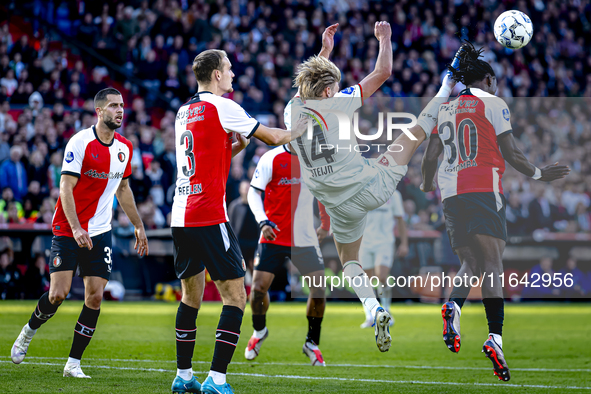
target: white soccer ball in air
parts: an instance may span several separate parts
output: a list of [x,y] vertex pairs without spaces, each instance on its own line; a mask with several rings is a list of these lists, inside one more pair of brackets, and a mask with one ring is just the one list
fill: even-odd
[[494,26],[494,34],[497,41],[506,48],[513,49],[518,49],[523,47],[529,43],[533,35],[533,25],[530,18],[527,15],[520,11],[513,10],[502,13],[496,20]]

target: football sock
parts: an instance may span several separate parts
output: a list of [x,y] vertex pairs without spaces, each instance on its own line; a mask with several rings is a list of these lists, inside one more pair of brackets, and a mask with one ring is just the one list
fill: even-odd
[[308,331],[306,341],[311,341],[318,345],[319,345],[320,336],[321,328],[321,323],[323,319],[322,317],[317,317],[307,316],[308,322]]
[[[216,340],[213,358],[210,371],[224,374],[224,381],[227,367],[231,360],[240,336],[240,328],[243,316],[243,311],[236,306],[224,305],[221,314],[216,334]],[[215,375],[209,375],[215,380]]]
[[366,318],[366,320],[373,320],[373,317],[371,313],[371,310],[367,308],[363,303],[362,305],[365,312]]
[[456,303],[460,309],[462,308],[464,303],[470,292],[471,288],[471,286],[455,286],[455,284],[450,295],[449,301],[457,302]]
[[254,330],[259,331],[263,331],[266,326],[266,314],[262,314],[264,315],[252,315],[253,326]]
[[177,369],[177,376],[181,377],[183,380],[188,381],[192,379],[193,375],[192,367],[188,369]]
[[[176,341],[177,363],[177,370],[189,370],[193,367],[191,362],[195,346],[196,332],[196,321],[198,313],[198,309],[189,306],[181,302],[178,308],[176,318]],[[187,380],[183,376],[179,374],[183,379]],[[184,376],[188,376],[185,372]]]
[[376,299],[374,291],[367,276],[358,261],[349,261],[343,265],[343,272],[346,284],[353,288],[356,294],[364,306],[365,306],[371,311],[372,319],[375,315],[375,311],[381,306]]
[[490,333],[488,334],[491,336],[492,336],[494,341],[502,348],[503,346],[502,336],[498,334]]
[[79,366],[80,362],[80,359],[76,359],[71,357],[69,357],[67,361],[67,364],[78,364]]
[[488,322],[489,332],[495,334],[502,335],[502,328],[504,320],[504,298],[484,298],[483,303],[485,308],[487,320]]
[[213,371],[210,371],[208,376],[210,376],[213,378],[212,379],[216,385],[222,385],[226,383],[226,375],[225,373],[221,373],[211,370]]
[[92,338],[95,330],[100,312],[100,309],[98,310],[91,309],[84,305],[78,319],[77,324],[76,322],[74,337],[69,357],[80,360],[84,351]]
[[[381,304],[384,309],[388,311],[390,311],[392,295],[392,288],[386,285],[382,288],[382,294],[380,298]],[[381,282],[379,286],[382,286]]]
[[32,314],[28,324],[33,331],[37,329],[55,314],[60,305],[53,305],[49,300],[48,296],[48,292],[45,292],[40,298],[34,312]]

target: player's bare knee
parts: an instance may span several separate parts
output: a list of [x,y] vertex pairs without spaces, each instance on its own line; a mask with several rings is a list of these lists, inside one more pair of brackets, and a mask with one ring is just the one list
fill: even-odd
[[86,306],[92,309],[98,310],[100,307],[102,300],[103,296],[103,292],[102,290],[99,292],[95,292],[90,294],[85,297],[85,302]]
[[51,304],[55,305],[59,305],[66,299],[68,292],[62,289],[58,289],[58,290],[51,289],[48,297]]
[[310,298],[311,298],[317,303],[324,303],[325,301],[325,288],[323,287],[313,287],[311,288],[310,289]]

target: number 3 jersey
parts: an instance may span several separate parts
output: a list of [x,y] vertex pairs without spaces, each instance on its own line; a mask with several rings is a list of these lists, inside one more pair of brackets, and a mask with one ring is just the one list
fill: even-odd
[[178,110],[175,125],[175,134],[177,169],[177,179],[172,211],[171,227],[202,227],[228,222],[226,204],[226,183],[230,169],[232,154],[232,132],[238,133],[247,138],[251,138],[260,123],[248,115],[242,107],[233,101],[207,92],[200,92]]
[[438,177],[438,182],[441,192],[442,200],[459,194],[481,192],[494,192],[498,195],[503,193],[501,181],[505,168],[505,162],[500,150],[497,140],[498,136],[512,131],[511,127],[509,110],[505,102],[500,98],[475,88],[463,90],[457,98],[440,106],[438,116],[438,123],[432,133],[432,137],[438,136],[442,141],[444,148],[444,158],[439,168]]
[[346,115],[350,124],[356,110],[363,105],[362,90],[361,85],[355,85],[338,92],[331,98],[319,100],[303,100],[298,96],[294,97],[287,105],[284,112],[284,122],[289,130],[293,121],[303,113],[313,118],[313,132],[311,136],[307,133],[290,143],[297,153],[302,171],[302,178],[312,194],[328,208],[336,207],[356,194],[368,184],[378,173],[378,169],[374,166],[357,151],[357,141],[351,126],[348,135],[341,130],[338,118],[334,111],[338,111]]

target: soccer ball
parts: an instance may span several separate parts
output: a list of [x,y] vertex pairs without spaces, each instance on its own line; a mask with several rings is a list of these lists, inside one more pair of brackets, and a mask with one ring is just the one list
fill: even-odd
[[521,11],[512,10],[502,13],[496,20],[494,26],[494,34],[497,41],[506,48],[513,49],[518,49],[523,47],[529,43],[533,35],[533,25],[529,17]]

